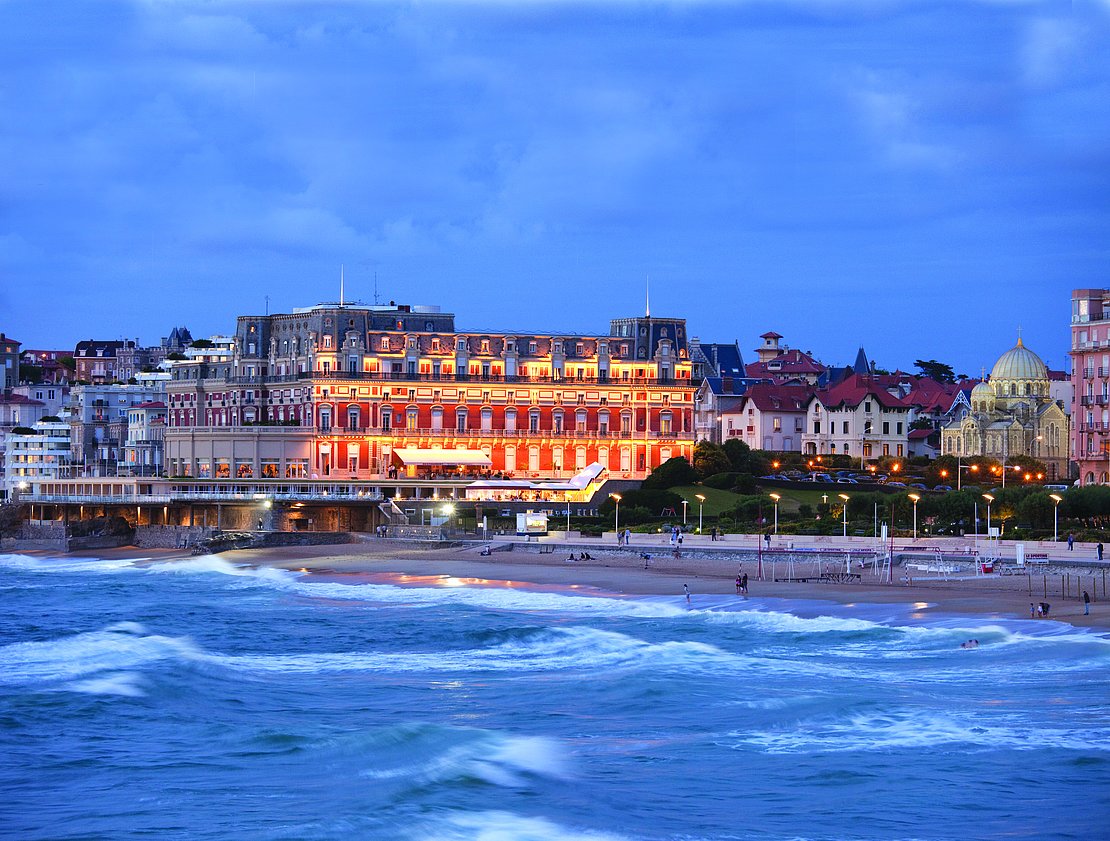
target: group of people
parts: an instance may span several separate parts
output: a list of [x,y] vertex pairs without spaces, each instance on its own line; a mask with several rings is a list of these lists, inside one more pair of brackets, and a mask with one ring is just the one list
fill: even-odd
[[741,570],[741,569],[736,576],[735,585],[737,594],[745,595],[746,596],[748,592],[748,575]]
[[[1097,560],[1101,562],[1104,558],[1104,545],[1100,542],[1095,547]],[[1074,551],[1074,545],[1075,541],[1074,534],[1069,533],[1067,537],[1067,547],[1069,551]]]
[[671,539],[672,553],[674,558],[680,558],[683,539],[683,534],[680,526],[673,526],[671,530]]
[[1043,601],[1039,603],[1030,603],[1030,614],[1031,618],[1047,618],[1050,610],[1050,604]]
[[565,562],[592,561],[595,559],[587,552],[583,551],[580,556],[576,556],[572,551],[569,555]]
[[618,545],[627,547],[630,543],[631,535],[630,529],[626,529],[617,533]]

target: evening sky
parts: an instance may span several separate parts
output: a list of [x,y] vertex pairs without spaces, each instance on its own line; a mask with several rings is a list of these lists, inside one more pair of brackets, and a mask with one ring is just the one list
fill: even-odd
[[0,0],[0,328],[30,347],[71,347],[78,339],[137,337],[150,344],[181,323],[198,336],[232,331],[236,314],[283,311],[337,298],[342,264],[348,298],[442,305],[462,329],[603,332],[610,318],[643,313],[649,281],[652,314],[683,316],[702,341],[739,342],[748,359],[767,329],[830,363],[849,364],[861,342],[880,366],[910,368],[917,357],[940,359],[973,376],[1015,342],[1017,332],[1055,368],[1066,366],[1070,289],[1110,283],[1110,4],[1091,2],[734,2],[678,3],[56,2]]

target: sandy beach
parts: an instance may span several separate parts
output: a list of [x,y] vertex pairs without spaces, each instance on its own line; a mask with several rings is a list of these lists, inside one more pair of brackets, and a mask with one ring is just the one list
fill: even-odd
[[[394,583],[428,584],[436,577],[505,586],[526,584],[555,588],[587,587],[614,594],[633,595],[681,594],[685,583],[693,594],[735,594],[735,580],[740,564],[727,558],[684,557],[678,560],[665,553],[654,554],[647,568],[636,550],[590,550],[594,560],[567,562],[572,545],[546,554],[520,547],[486,556],[480,555],[481,544],[439,547],[383,540],[357,544],[236,550],[213,556],[234,563],[305,571],[340,581],[388,580]],[[904,570],[896,567],[894,584],[879,581],[869,572],[857,583],[773,582],[771,569],[765,565],[764,580],[758,580],[755,565],[745,561],[743,569],[749,576],[749,597],[831,602],[848,607],[858,604],[912,604],[916,615],[969,614],[1029,620],[1029,602],[1047,601],[1051,606],[1050,619],[1100,631],[1110,631],[1110,602],[1103,599],[1100,578],[1097,589],[1084,582],[1083,587],[1092,591],[1091,615],[1084,616],[1082,600],[1076,597],[1074,580],[1071,598],[1062,598],[1060,575],[1048,575],[1046,598],[1042,576],[988,576],[963,580],[924,578],[904,579]],[[159,561],[193,558],[179,551],[124,549],[96,553],[104,557],[152,558]]]

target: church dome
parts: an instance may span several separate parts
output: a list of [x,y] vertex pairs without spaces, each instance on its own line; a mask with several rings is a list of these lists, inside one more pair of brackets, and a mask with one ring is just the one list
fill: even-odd
[[986,412],[993,411],[995,403],[995,394],[993,388],[985,381],[980,381],[972,390],[970,394],[970,399],[973,411],[978,412]]
[[1005,353],[999,358],[991,372],[991,380],[1048,380],[1048,375],[1047,367],[1037,354],[1025,347],[1020,337],[1015,347]]

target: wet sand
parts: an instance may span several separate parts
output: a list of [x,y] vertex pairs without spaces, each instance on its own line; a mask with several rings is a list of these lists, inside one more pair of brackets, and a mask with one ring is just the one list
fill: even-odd
[[[357,544],[237,550],[215,555],[230,563],[299,570],[351,583],[385,577],[396,583],[405,583],[407,575],[424,585],[434,577],[528,584],[554,588],[589,587],[610,593],[630,595],[678,595],[685,583],[693,594],[734,594],[739,562],[725,558],[687,557],[679,559],[655,554],[646,570],[637,550],[590,550],[595,560],[567,562],[570,546],[547,554],[519,547],[482,557],[479,545],[433,547],[383,540]],[[749,596],[832,602],[848,606],[856,604],[912,604],[916,615],[965,614],[1029,620],[1029,602],[1050,602],[1052,619],[1100,631],[1110,631],[1110,601],[1103,600],[1101,576],[1095,582],[1088,571],[1080,588],[1092,591],[1091,615],[1086,617],[1073,579],[1071,598],[1061,597],[1061,577],[1049,575],[1047,598],[1042,576],[986,576],[965,580],[905,579],[906,569],[895,567],[893,584],[882,582],[870,571],[863,571],[861,583],[773,582],[771,566],[764,564],[764,580],[758,580],[756,565],[746,561],[742,566],[749,577]],[[191,557],[179,551],[130,549],[95,553],[102,557],[148,557],[158,561]],[[779,563],[774,572],[781,578],[787,573]],[[800,564],[795,575],[805,574]]]

